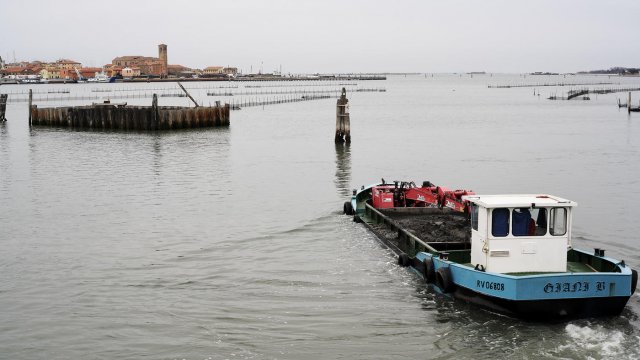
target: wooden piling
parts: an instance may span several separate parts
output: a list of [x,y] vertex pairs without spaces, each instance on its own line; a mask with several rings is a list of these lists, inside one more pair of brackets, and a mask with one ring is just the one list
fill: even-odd
[[6,107],[8,96],[8,94],[0,94],[0,121],[6,121],[5,113],[6,111]]
[[152,103],[151,130],[158,130],[158,101],[157,94],[154,93]]
[[28,108],[29,110],[29,125],[31,128],[32,124],[32,89],[30,89],[29,90]]
[[342,93],[340,97],[337,101],[336,116],[336,122],[335,143],[341,143],[343,142],[350,143],[350,118],[348,108],[348,100],[346,97],[346,89],[342,87]]
[[630,115],[631,109],[631,92],[628,92],[628,97],[627,106],[628,112]]
[[180,82],[177,82],[177,83],[186,94],[192,101],[195,105],[195,107],[197,107],[199,106],[197,102],[194,99],[183,86]]

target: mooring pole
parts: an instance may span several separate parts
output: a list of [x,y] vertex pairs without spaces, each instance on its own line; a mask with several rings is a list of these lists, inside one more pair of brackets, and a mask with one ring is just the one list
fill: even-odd
[[341,143],[343,142],[350,143],[350,118],[348,108],[348,100],[346,97],[346,89],[342,87],[342,92],[340,97],[337,101],[336,116],[336,124],[335,143]]
[[152,106],[152,119],[151,130],[158,130],[158,102],[157,94],[153,93]]
[[196,108],[197,107],[199,106],[198,104],[188,92],[179,81],[178,84],[190,99],[194,102]]
[[29,119],[28,119],[30,128],[32,125],[32,89],[29,89],[29,98],[28,103]]
[[628,99],[627,104],[628,112],[630,115],[631,109],[631,92],[629,92],[628,95]]
[[5,113],[6,111],[6,107],[8,96],[8,94],[0,94],[0,121],[6,121]]

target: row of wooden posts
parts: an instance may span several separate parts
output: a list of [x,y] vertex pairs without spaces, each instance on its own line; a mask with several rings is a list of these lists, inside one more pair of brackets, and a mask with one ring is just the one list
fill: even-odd
[[[243,96],[266,95],[287,95],[292,94],[303,95],[326,94],[339,94],[341,90],[339,89],[325,89],[321,90],[313,89],[276,89],[264,90],[257,89],[253,90],[235,91],[236,92],[227,91],[221,92],[217,91],[207,92],[207,96]],[[385,92],[386,88],[361,88],[349,90],[355,92]]]
[[228,104],[222,105],[218,102],[212,107],[200,107],[187,92],[186,94],[196,103],[196,107],[158,106],[158,96],[154,94],[151,106],[129,106],[125,103],[120,104],[107,102],[84,106],[72,106],[48,108],[40,108],[32,103],[32,94],[29,94],[29,125],[42,126],[65,127],[73,129],[138,131],[171,130],[223,126],[229,126],[230,108]]
[[584,83],[556,82],[554,83],[535,83],[513,84],[492,85],[488,85],[488,88],[510,88],[531,87],[555,87],[570,86],[607,85],[613,85],[613,82],[596,82]]
[[626,105],[628,112],[628,113],[635,112],[640,112],[640,103],[637,107],[633,107],[631,104],[631,92],[629,92],[628,95],[627,103],[625,104],[621,104],[619,98],[618,101],[618,105],[619,107],[623,107]]
[[[96,94],[82,95],[54,94],[47,94],[45,95],[34,95],[32,98],[32,102],[59,102],[82,101],[88,100],[101,101],[105,98],[105,96]],[[107,97],[111,100],[149,99],[155,94],[159,97],[165,97],[176,98],[187,97],[183,92],[168,92],[170,93],[165,92],[157,93],[149,92],[129,93],[111,94]],[[14,97],[12,96],[9,102],[13,103],[28,102],[29,98]]]
[[298,97],[300,96],[286,96],[278,96],[263,98],[243,98],[238,100],[234,99],[231,99],[230,104],[232,110],[238,110],[247,107],[262,106],[269,105],[290,103],[308,101],[323,99],[328,99],[334,97],[329,95],[313,95]]

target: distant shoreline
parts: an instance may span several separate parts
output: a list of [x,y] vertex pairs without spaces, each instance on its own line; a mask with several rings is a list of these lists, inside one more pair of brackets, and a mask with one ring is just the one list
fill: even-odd
[[[231,78],[221,77],[213,77],[209,78],[205,77],[197,78],[144,78],[122,79],[116,79],[114,83],[149,83],[172,82],[211,82],[256,81],[355,81],[353,80],[362,81],[387,80],[387,77],[382,75],[363,75],[311,76],[288,77],[266,76],[243,76]],[[49,84],[74,84],[79,82],[75,80],[57,79],[47,81],[35,80],[20,81],[15,79],[1,78],[0,85],[26,85]],[[92,84],[103,84],[107,82],[89,82]]]

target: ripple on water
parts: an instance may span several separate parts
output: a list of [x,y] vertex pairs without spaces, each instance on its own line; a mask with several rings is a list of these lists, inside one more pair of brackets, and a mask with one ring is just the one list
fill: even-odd
[[[636,359],[640,358],[640,334],[627,326],[620,328],[593,322],[578,322],[565,325],[565,340],[555,349],[549,352],[550,355],[561,357],[571,358],[575,354],[580,354],[581,358],[594,359]],[[614,321],[614,323],[620,323],[620,321]]]

